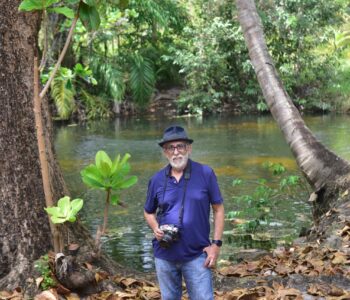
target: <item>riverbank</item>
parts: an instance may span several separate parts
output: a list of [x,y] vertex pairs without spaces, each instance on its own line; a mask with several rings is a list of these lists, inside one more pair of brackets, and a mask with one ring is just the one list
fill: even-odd
[[[300,246],[295,246],[288,249],[284,248],[276,249],[269,254],[254,260],[247,260],[218,269],[214,270],[215,300],[234,299],[343,299],[350,299],[350,274],[349,265],[350,253],[346,250],[346,246],[350,231],[346,229],[341,236],[344,243],[340,250],[332,249],[327,245],[322,246],[316,243]],[[91,295],[86,293],[91,287],[79,293],[70,290],[60,284],[42,292],[38,291],[34,299],[38,300],[109,299],[151,299],[156,300],[161,299],[159,288],[156,282],[154,274],[128,273],[122,268],[114,274],[109,274],[100,270],[95,273],[95,289],[99,291]],[[24,291],[19,288],[13,291],[0,291],[0,300],[13,299],[17,300],[28,299]],[[39,286],[43,278],[27,278]],[[189,299],[184,288],[184,295],[182,299]]]

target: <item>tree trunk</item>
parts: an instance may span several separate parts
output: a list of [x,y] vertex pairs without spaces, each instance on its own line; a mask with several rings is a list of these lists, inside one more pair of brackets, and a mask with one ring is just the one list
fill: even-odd
[[253,0],[236,0],[238,12],[239,21],[241,25],[249,52],[250,57],[261,88],[272,115],[278,124],[282,132],[296,159],[298,165],[315,192],[312,198],[314,205],[314,216],[316,221],[327,211],[333,206],[339,194],[347,189],[348,185],[350,170],[350,164],[325,147],[315,137],[305,124],[303,120],[283,86],[282,82],[279,78],[267,48],[261,23]]
[[[48,217],[44,210],[45,200],[40,164],[34,116],[34,71],[34,56],[37,56],[37,39],[40,23],[40,13],[23,13],[18,11],[20,0],[12,1],[0,0],[0,93],[1,97],[0,124],[0,259],[0,290],[5,289],[12,290],[20,285],[27,295],[32,296],[37,286],[33,277],[33,262],[52,248],[52,243],[49,225]],[[52,124],[46,96],[42,102],[42,113],[45,138],[46,152],[49,168],[49,177],[52,196],[55,202],[64,195],[69,195],[67,190],[53,150],[53,137]],[[70,241],[81,245],[88,249],[93,249],[95,243],[87,229],[78,222],[68,226]],[[134,270],[129,270],[121,266],[106,256],[102,255],[97,263],[104,270],[111,273],[135,274]]]
[[1,38],[0,58],[1,72],[0,88],[2,100],[0,115],[0,145],[1,185],[0,201],[1,205],[0,214],[0,287],[14,288],[26,279],[27,271],[31,269],[31,263],[50,248],[51,243],[48,219],[43,209],[45,205],[38,153],[33,107],[33,62],[37,39],[37,34],[40,23],[40,15],[31,13],[18,13],[18,6],[21,1],[8,1],[2,0],[0,20],[1,28],[0,34]]

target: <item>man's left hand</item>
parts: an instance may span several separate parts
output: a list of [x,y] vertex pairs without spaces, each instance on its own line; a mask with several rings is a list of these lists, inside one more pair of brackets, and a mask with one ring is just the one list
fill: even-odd
[[205,267],[211,268],[215,266],[217,258],[218,258],[220,252],[220,248],[215,244],[212,244],[203,249],[204,250],[202,251],[207,253],[207,257],[204,264]]

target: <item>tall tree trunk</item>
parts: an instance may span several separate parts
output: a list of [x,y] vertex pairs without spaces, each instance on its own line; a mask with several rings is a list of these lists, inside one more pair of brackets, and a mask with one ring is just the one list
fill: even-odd
[[1,174],[0,213],[0,287],[14,288],[20,283],[24,282],[33,260],[37,258],[50,248],[51,242],[48,219],[43,209],[45,205],[38,153],[33,107],[33,62],[40,20],[40,14],[19,13],[18,8],[20,1],[8,1],[2,0],[1,5],[0,22],[1,26],[0,33],[1,44],[0,53],[1,76],[0,85],[1,96],[0,125],[0,170]]
[[339,189],[346,188],[350,172],[350,164],[325,147],[323,144],[318,141],[306,125],[287,93],[278,75],[268,51],[265,40],[260,18],[258,16],[255,4],[253,0],[236,0],[236,4],[238,11],[238,15],[253,66],[265,98],[272,115],[278,124],[287,142],[290,147],[299,167],[310,184],[315,190],[314,198],[314,215],[317,219],[326,211],[327,211],[336,199]]
[[[37,56],[37,39],[40,23],[40,15],[36,13],[22,13],[17,10],[21,0],[10,1],[0,0],[0,97],[1,102],[0,117],[0,263],[0,290],[5,289],[11,290],[19,286],[25,289],[27,294],[32,296],[35,289],[35,279],[31,278],[33,269],[33,262],[52,248],[52,243],[49,225],[48,217],[43,208],[46,206],[40,164],[34,116],[34,90],[33,82],[34,56]],[[55,201],[64,195],[69,195],[54,154],[52,124],[46,96],[42,102],[42,112],[45,135],[46,154],[49,167],[51,193]],[[86,228],[79,223],[68,226],[70,240],[90,249],[94,248],[94,242]],[[111,272],[119,271],[123,273],[122,267],[103,254],[98,263],[105,270]],[[132,273],[129,269],[124,272]]]

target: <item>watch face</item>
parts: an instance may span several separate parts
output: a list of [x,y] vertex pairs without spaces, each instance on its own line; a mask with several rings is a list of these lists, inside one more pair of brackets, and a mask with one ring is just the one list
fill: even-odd
[[220,240],[212,240],[212,243],[218,245],[216,246],[221,247],[222,245],[222,241]]

